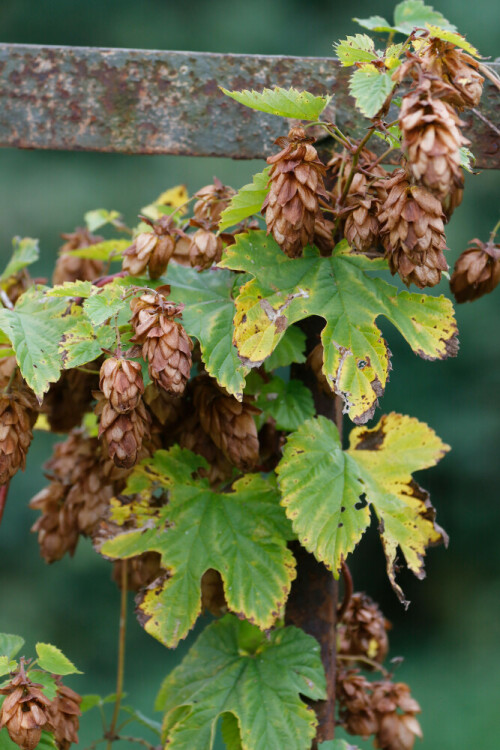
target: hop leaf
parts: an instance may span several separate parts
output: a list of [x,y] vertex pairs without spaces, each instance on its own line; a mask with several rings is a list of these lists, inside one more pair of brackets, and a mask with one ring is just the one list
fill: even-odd
[[23,646],[25,642],[23,638],[17,635],[13,635],[2,633],[0,633],[0,655],[5,656],[10,659],[14,658]]
[[277,469],[283,504],[301,543],[337,575],[342,561],[356,546],[370,521],[370,506],[377,516],[387,563],[388,576],[398,596],[404,601],[402,590],[395,581],[396,552],[399,546],[411,571],[419,578],[424,577],[424,557],[426,547],[446,540],[445,533],[434,523],[434,512],[427,493],[412,478],[413,472],[435,465],[449,449],[428,426],[412,418],[393,413],[385,415],[373,429],[355,428],[350,435],[350,449],[342,451],[337,428],[324,417],[309,420],[288,438],[282,460]]
[[304,750],[309,747],[314,736],[316,722],[314,711],[300,699],[300,695],[313,700],[326,698],[324,675],[318,645],[314,638],[293,627],[274,630],[265,636],[256,627],[227,614],[223,619],[207,627],[182,662],[164,681],[156,705],[157,709],[165,712],[164,733],[170,750],[211,750],[214,746],[215,727],[219,716],[230,714],[233,718],[225,723],[225,737],[230,732],[231,748],[238,748],[238,726],[241,739],[240,750],[258,750],[276,748],[291,750]]
[[456,353],[456,326],[451,302],[445,298],[406,292],[397,293],[397,289],[381,279],[371,277],[367,272],[387,269],[387,263],[381,259],[371,260],[362,255],[351,253],[345,242],[339,244],[330,258],[321,258],[316,250],[310,249],[303,258],[291,259],[284,255],[274,240],[258,230],[238,237],[236,244],[227,248],[221,266],[251,273],[255,278],[243,285],[236,300],[235,342],[243,362],[252,367],[260,365],[276,348],[288,325],[313,315],[322,316],[327,322],[321,334],[324,351],[323,373],[343,398],[352,420],[362,424],[373,415],[378,399],[383,393],[388,376],[389,352],[375,321],[382,314],[394,324],[417,354],[428,359],[443,359]]
[[412,32],[414,28],[425,28],[427,24],[433,24],[442,29],[453,31],[457,30],[439,11],[435,11],[432,7],[424,4],[423,0],[405,0],[394,7],[394,24],[392,25],[381,16],[374,16],[364,19],[354,18],[354,20],[363,27],[376,32],[397,32],[408,35]]
[[349,86],[350,92],[355,99],[357,106],[364,115],[369,118],[373,117],[379,112],[395,85],[390,72],[381,72],[373,64],[366,64],[354,72],[350,79]]
[[12,242],[13,246],[13,253],[11,258],[4,271],[0,276],[0,284],[19,272],[19,271],[37,261],[39,257],[39,251],[38,240],[30,238],[25,238],[15,237]]
[[156,588],[148,590],[140,607],[147,631],[168,646],[173,648],[187,634],[201,610],[200,579],[209,567],[218,570],[222,576],[228,607],[264,629],[273,624],[285,601],[295,574],[293,557],[285,543],[292,536],[289,524],[279,504],[279,496],[274,480],[248,474],[234,483],[231,492],[212,492],[207,479],[192,479],[193,473],[207,465],[203,459],[176,446],[168,451],[157,451],[153,459],[137,469],[134,474],[146,474],[148,479],[169,490],[169,504],[161,510],[153,525],[149,517],[144,528],[119,535],[102,546],[101,551],[111,557],[128,558],[147,551],[156,551],[162,555],[162,566],[169,571],[170,577]]
[[222,212],[219,227],[219,231],[223,231],[229,227],[234,225],[255,214],[259,213],[269,190],[267,186],[269,178],[269,166],[262,171],[253,176],[252,183],[243,186],[232,198],[226,209]]
[[453,44],[463,49],[472,56],[479,57],[479,53],[477,49],[470,44],[461,34],[451,31],[442,29],[438,26],[427,23],[426,26],[429,30],[432,37],[436,37],[445,41]]
[[317,120],[332,98],[328,96],[316,96],[306,91],[302,91],[292,88],[287,90],[277,87],[271,89],[266,88],[261,92],[245,90],[240,92],[227,90],[221,87],[223,93],[247,107],[267,113],[289,118],[313,121]]
[[305,352],[306,342],[306,335],[300,328],[293,326],[289,326],[286,330],[283,336],[272,353],[265,361],[264,368],[268,372],[280,367],[286,367],[294,363],[304,363],[306,360]]
[[120,213],[116,210],[98,209],[92,210],[85,213],[84,218],[88,231],[94,233],[95,231],[108,224],[114,225],[117,221],[120,222],[122,218]]
[[130,240],[114,239],[93,244],[67,253],[68,255],[87,259],[105,261],[118,261],[122,259],[124,250],[130,245]]
[[36,650],[38,657],[38,663],[40,667],[48,672],[59,675],[82,674],[63,653],[60,649],[50,644],[42,643],[36,643]]
[[315,409],[311,391],[299,380],[290,380],[286,382],[278,377],[274,377],[270,382],[263,385],[257,398],[256,405],[262,410],[263,414],[271,416],[276,422],[276,428],[288,431],[296,429],[307,419],[315,415]]
[[369,62],[377,59],[374,42],[367,34],[357,34],[353,36],[347,36],[346,39],[339,42],[334,46],[335,52],[343,66],[350,66],[360,62]]

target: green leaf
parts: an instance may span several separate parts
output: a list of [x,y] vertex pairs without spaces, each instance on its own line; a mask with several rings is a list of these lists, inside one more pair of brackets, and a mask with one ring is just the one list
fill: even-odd
[[242,750],[241,735],[238,720],[234,714],[226,712],[221,715],[221,734],[227,750]]
[[236,91],[229,91],[221,87],[223,93],[247,107],[271,114],[289,118],[311,121],[316,121],[330,101],[331,96],[316,96],[306,91],[302,91],[292,88],[287,90],[277,87],[270,89],[266,88],[261,92],[245,90],[240,92]]
[[17,635],[13,635],[2,633],[0,633],[0,655],[5,656],[11,659],[14,658],[21,649],[25,642],[23,638]]
[[114,224],[117,220],[121,220],[121,215],[118,211],[114,210],[109,211],[105,209],[94,209],[96,210],[91,210],[85,213],[84,218],[89,232],[93,232],[108,224]]
[[[427,359],[443,359],[456,354],[456,326],[451,302],[443,296],[435,297],[405,291],[398,293],[396,288],[380,278],[374,278],[369,272],[387,270],[387,263],[382,259],[371,259],[350,251],[345,240],[338,245],[330,258],[322,258],[316,249],[307,249],[303,258],[289,259],[273,239],[261,231],[253,231],[237,237],[236,243],[226,249],[221,266],[251,273],[255,278],[243,285],[236,300],[235,341],[241,358],[248,366],[259,366],[275,349],[288,325],[313,315],[324,317],[326,323],[321,336],[324,349],[323,372],[332,386],[343,398],[350,416],[358,424],[371,418],[388,379],[389,353],[386,342],[375,322],[380,314],[393,323],[417,354]],[[258,265],[252,260],[259,257]]]
[[396,149],[401,148],[402,138],[401,130],[398,124],[395,124],[386,129],[385,133],[375,129],[374,134],[378,137],[383,140],[389,145]]
[[4,726],[4,728],[0,730],[0,750],[19,750],[19,746],[14,743],[10,738],[7,730]]
[[83,714],[95,707],[99,706],[102,702],[101,696],[97,694],[88,694],[83,696],[82,695],[82,700],[80,705],[80,709]]
[[394,26],[396,30],[404,34],[409,35],[416,27],[421,28],[425,28],[427,24],[433,24],[442,29],[446,29],[452,31],[456,31],[456,27],[451,24],[439,11],[435,11],[431,6],[424,4],[423,0],[406,0],[396,5],[394,11]]
[[7,656],[0,656],[0,677],[11,672],[17,667],[17,662],[11,659]]
[[36,650],[38,657],[38,663],[41,668],[49,672],[59,675],[82,674],[62,652],[61,650],[51,644],[41,643],[36,643]]
[[473,166],[475,163],[476,159],[474,155],[470,149],[464,146],[459,148],[460,160],[460,166],[469,173],[473,174]]
[[96,326],[100,326],[108,319],[115,316],[126,306],[128,310],[128,302],[122,300],[127,291],[120,282],[120,279],[105,286],[97,293],[86,299],[83,305],[84,312],[90,320]]
[[306,335],[301,329],[295,326],[289,326],[285,331],[283,336],[270,356],[264,361],[264,368],[268,373],[280,367],[286,367],[294,363],[304,363],[306,360],[305,352],[306,342]]
[[240,360],[233,342],[234,331],[232,322],[235,310],[232,295],[235,276],[227,271],[215,269],[199,273],[193,269],[170,263],[165,281],[171,286],[170,299],[185,305],[182,315],[182,321],[187,333],[197,339],[200,343],[202,358],[208,373],[231,394],[241,400],[245,382],[245,369]]
[[158,737],[161,737],[162,728],[160,723],[151,719],[145,715],[140,711],[131,706],[122,706],[122,710],[127,713],[134,718],[135,721],[151,731]]
[[371,429],[357,427],[350,432],[350,449],[343,452],[336,426],[324,417],[309,420],[288,438],[281,461],[277,469],[283,504],[302,545],[337,576],[342,562],[355,547],[370,523],[370,506],[377,516],[391,584],[403,602],[403,594],[395,579],[396,552],[399,546],[409,568],[419,579],[424,577],[424,558],[426,547],[446,540],[446,535],[434,522],[435,513],[427,493],[412,479],[412,473],[435,465],[449,449],[427,425],[407,416],[390,413]]
[[68,255],[82,258],[105,261],[118,261],[122,259],[124,251],[131,245],[131,239],[110,239],[91,245],[67,253]]
[[438,38],[455,45],[460,48],[464,49],[466,52],[475,57],[479,57],[479,51],[468,42],[465,37],[458,33],[451,31],[447,31],[437,26],[426,23],[426,25],[432,37]]
[[295,573],[293,556],[285,545],[291,537],[291,529],[280,504],[274,477],[265,479],[258,475],[246,475],[235,482],[230,492],[219,493],[211,490],[207,479],[193,478],[194,472],[207,463],[199,457],[174,445],[169,451],[157,451],[152,460],[144,462],[134,473],[145,473],[152,485],[169,489],[169,504],[159,510],[155,518],[144,518],[143,526],[134,531],[128,531],[104,543],[100,552],[112,558],[128,558],[149,550],[155,550],[162,555],[162,566],[169,571],[169,577],[157,586],[148,589],[139,607],[146,631],[172,648],[186,636],[201,611],[200,580],[206,569],[213,568],[220,571],[229,608],[263,628],[271,627],[282,609]]
[[35,262],[39,259],[39,247],[37,239],[16,237],[12,239],[13,250],[12,257],[0,277],[0,284],[16,274],[25,267]]
[[62,358],[57,346],[63,335],[73,324],[72,315],[65,315],[68,303],[66,299],[48,298],[34,288],[30,288],[17,301],[14,310],[0,309],[0,327],[10,340],[23,377],[39,399],[48,390],[50,383],[58,381],[62,365]]
[[356,22],[363,27],[369,30],[379,32],[389,32],[396,31],[383,17],[375,15],[365,19],[353,18],[352,20]]
[[369,118],[375,117],[396,85],[392,80],[390,72],[380,72],[373,64],[366,64],[356,70],[352,75],[349,82],[349,91],[354,98],[357,106],[364,115]]
[[348,36],[334,45],[335,53],[341,62],[343,66],[350,66],[360,62],[369,62],[377,59],[377,55],[373,39],[365,34],[357,34],[353,36]]
[[78,297],[87,298],[98,291],[98,287],[94,287],[91,281],[83,281],[80,280],[72,282],[66,281],[49,289],[45,293],[47,297]]
[[302,701],[299,696],[316,700],[325,698],[325,680],[317,641],[297,628],[290,627],[274,630],[266,635],[250,624],[229,615],[207,627],[182,662],[167,678],[163,684],[157,702],[157,707],[165,712],[164,733],[170,750],[213,750],[217,718],[224,713],[230,713],[237,717],[240,726],[242,750],[269,750],[273,749],[304,750],[310,746],[315,733],[316,719],[313,710]]
[[245,185],[233,196],[229,204],[222,213],[219,224],[219,231],[223,232],[229,227],[234,225],[255,214],[260,213],[264,201],[269,191],[268,184],[270,167],[266,167],[263,171],[258,173],[253,176],[252,183]]
[[290,380],[286,382],[279,377],[275,377],[268,383],[263,385],[257,398],[256,405],[264,414],[272,417],[276,422],[276,427],[282,430],[289,431],[297,429],[304,421],[315,414],[314,401],[310,390],[300,380]]
[[42,730],[41,738],[37,746],[36,745],[36,750],[58,750],[58,746],[55,740],[54,734],[48,731]]
[[81,366],[98,358],[101,354],[103,349],[113,349],[116,344],[116,334],[114,326],[99,326],[95,327],[87,318],[83,317],[76,321],[72,327],[65,333],[64,338],[61,342],[59,348],[61,354],[63,358],[65,370]]
[[318,744],[318,750],[358,750],[358,747],[351,744],[341,739],[331,740]]
[[52,700],[55,698],[57,691],[57,687],[55,678],[47,672],[39,669],[29,669],[28,676],[32,681],[42,685],[42,691],[46,697]]

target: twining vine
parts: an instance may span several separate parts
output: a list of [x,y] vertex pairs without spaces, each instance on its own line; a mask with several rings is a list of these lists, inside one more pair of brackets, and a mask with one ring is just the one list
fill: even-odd
[[[389,319],[417,355],[431,361],[457,355],[457,330],[451,299],[420,292],[448,277],[457,303],[472,300],[492,291],[500,282],[500,246],[494,242],[498,225],[487,240],[473,239],[448,276],[445,227],[462,200],[464,172],[474,165],[459,113],[479,104],[485,74],[496,80],[470,43],[438,12],[416,0],[397,4],[392,25],[377,15],[358,23],[386,39],[381,49],[365,32],[350,36],[334,45],[340,63],[353,69],[348,88],[368,123],[360,140],[322,117],[330,98],[299,90],[223,91],[243,105],[292,120],[265,168],[237,192],[216,180],[189,197],[182,185],[167,191],[140,212],[140,225],[130,229],[117,211],[95,210],[86,214],[86,227],[64,235],[51,286],[38,282],[27,269],[39,256],[36,240],[15,238],[12,257],[0,278],[0,514],[6,503],[10,479],[24,467],[34,428],[67,434],[46,465],[47,485],[31,500],[41,555],[48,564],[74,553],[81,536],[91,538],[98,553],[110,561],[122,595],[116,695],[80,697],[62,679],[78,670],[54,645],[38,643],[35,657],[26,657],[20,636],[0,634],[0,748],[68,748],[76,739],[82,712],[100,711],[104,728],[91,747],[127,740],[152,748],[161,742],[172,750],[212,750],[218,720],[228,750],[306,750],[312,746],[330,750],[353,747],[334,737],[335,724],[385,750],[410,750],[421,733],[418,702],[384,665],[388,652],[388,624],[376,603],[363,593],[354,593],[347,561],[375,516],[392,586],[403,603],[405,595],[396,579],[398,553],[418,578],[423,578],[426,548],[447,541],[426,491],[413,478],[413,473],[435,465],[449,449],[430,427],[409,416],[390,413],[367,428],[387,385],[391,355],[376,320]],[[165,679],[154,707],[164,715],[161,726],[123,703],[126,595],[135,590],[139,621],[147,632],[172,649],[187,635],[204,609],[215,615],[180,665]],[[323,659],[325,646],[295,624],[293,587],[307,553],[319,570],[344,578],[344,597],[326,634],[331,660]],[[123,731],[130,721],[145,725],[155,738],[150,742]],[[333,149],[318,153],[312,132],[329,136]],[[355,424],[343,444],[342,410]],[[414,292],[388,282],[388,271]],[[95,233],[105,227],[117,235],[109,240]],[[114,703],[109,723],[103,707]]]

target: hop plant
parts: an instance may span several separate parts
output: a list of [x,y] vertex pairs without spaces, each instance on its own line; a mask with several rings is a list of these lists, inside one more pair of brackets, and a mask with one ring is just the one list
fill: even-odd
[[458,303],[472,301],[494,290],[500,281],[500,245],[492,242],[483,243],[477,238],[470,241],[470,247],[461,254],[456,262],[450,282],[450,288]]
[[103,241],[104,237],[94,235],[86,229],[79,227],[73,232],[60,235],[66,241],[60,248],[52,280],[54,284],[61,284],[78,280],[88,280],[93,281],[102,275],[104,268],[103,261],[75,256],[69,254],[71,251],[85,248]]
[[5,696],[0,712],[0,729],[5,726],[12,741],[23,750],[34,750],[40,741],[42,730],[47,723],[49,716],[48,712],[51,702],[42,691],[42,685],[31,681],[25,674],[24,666],[21,662],[18,672],[4,687],[0,688],[0,694]]

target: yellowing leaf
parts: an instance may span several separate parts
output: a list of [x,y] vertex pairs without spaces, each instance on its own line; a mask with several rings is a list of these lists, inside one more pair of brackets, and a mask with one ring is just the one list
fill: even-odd
[[377,59],[374,42],[372,38],[365,34],[357,34],[353,36],[347,36],[346,39],[339,41],[334,47],[336,54],[343,66],[350,66],[360,62],[368,62]]
[[[163,206],[173,210],[181,207],[188,201],[189,197],[187,189],[185,185],[178,185],[165,191],[158,196],[156,200],[141,209],[141,214],[154,221],[158,220],[164,212],[160,210]],[[176,213],[180,214],[185,214],[188,208],[184,208]]]
[[231,718],[223,724],[223,733],[232,750],[305,750],[310,747],[315,733],[316,719],[314,712],[299,696],[315,700],[326,698],[325,681],[318,641],[295,627],[277,628],[266,635],[255,627],[228,614],[205,629],[182,662],[163,682],[155,707],[165,713],[163,732],[169,750],[213,750],[217,720],[221,716]]
[[449,449],[428,426],[412,418],[393,413],[383,417],[374,428],[354,428],[350,434],[350,449],[342,451],[336,427],[324,417],[309,420],[288,438],[281,461],[277,469],[283,504],[301,543],[337,575],[343,559],[354,549],[369,524],[371,506],[379,521],[379,528],[386,557],[388,575],[397,594],[403,602],[403,594],[395,579],[396,554],[399,546],[410,570],[419,578],[424,578],[424,557],[427,546],[447,541],[446,535],[435,522],[435,511],[430,503],[428,493],[413,480],[412,473],[435,465]]
[[211,489],[207,479],[192,478],[196,471],[207,464],[203,459],[175,446],[168,451],[157,451],[154,458],[132,472],[139,475],[142,493],[149,493],[142,480],[147,476],[150,493],[155,486],[169,490],[169,504],[158,511],[156,518],[142,516],[144,523],[140,525],[142,510],[138,509],[138,529],[120,534],[100,547],[102,553],[113,558],[128,558],[149,550],[157,551],[162,557],[162,566],[168,570],[168,577],[153,588],[148,589],[139,607],[145,629],[169,647],[175,647],[187,634],[201,611],[200,580],[206,569],[213,568],[220,571],[229,608],[262,628],[270,628],[281,612],[295,574],[295,560],[285,544],[293,535],[280,503],[274,478],[265,479],[258,475],[247,475],[235,482],[230,492],[216,492]]
[[247,107],[267,113],[289,118],[313,121],[317,120],[330,101],[331,96],[316,96],[306,91],[291,88],[287,90],[277,87],[270,89],[266,88],[261,92],[245,90],[241,91],[229,91],[221,87],[223,93]]
[[24,238],[16,237],[12,240],[13,250],[12,256],[6,267],[0,276],[0,284],[7,281],[11,277],[27,266],[37,261],[39,257],[39,249],[38,240],[30,238]]
[[472,56],[476,57],[480,57],[478,50],[469,43],[464,36],[456,32],[448,31],[434,25],[427,23],[426,26],[429,30],[431,36],[453,44],[463,49]]
[[274,240],[262,231],[254,231],[238,236],[236,243],[226,249],[221,266],[247,272],[255,277],[241,287],[236,301],[235,328],[235,343],[242,361],[250,367],[259,366],[275,349],[289,325],[312,315],[322,316],[327,321],[322,333],[324,352],[323,372],[335,390],[344,400],[351,419],[357,423],[364,423],[372,416],[388,379],[389,355],[387,345],[375,321],[380,314],[391,321],[418,355],[428,359],[442,359],[457,354],[456,328],[451,301],[443,297],[434,297],[405,291],[398,293],[396,288],[381,279],[372,277],[368,272],[387,269],[387,263],[383,259],[370,260],[363,255],[351,253],[345,242],[339,244],[330,258],[322,258],[315,249],[308,249],[303,258],[291,259],[284,254]]

